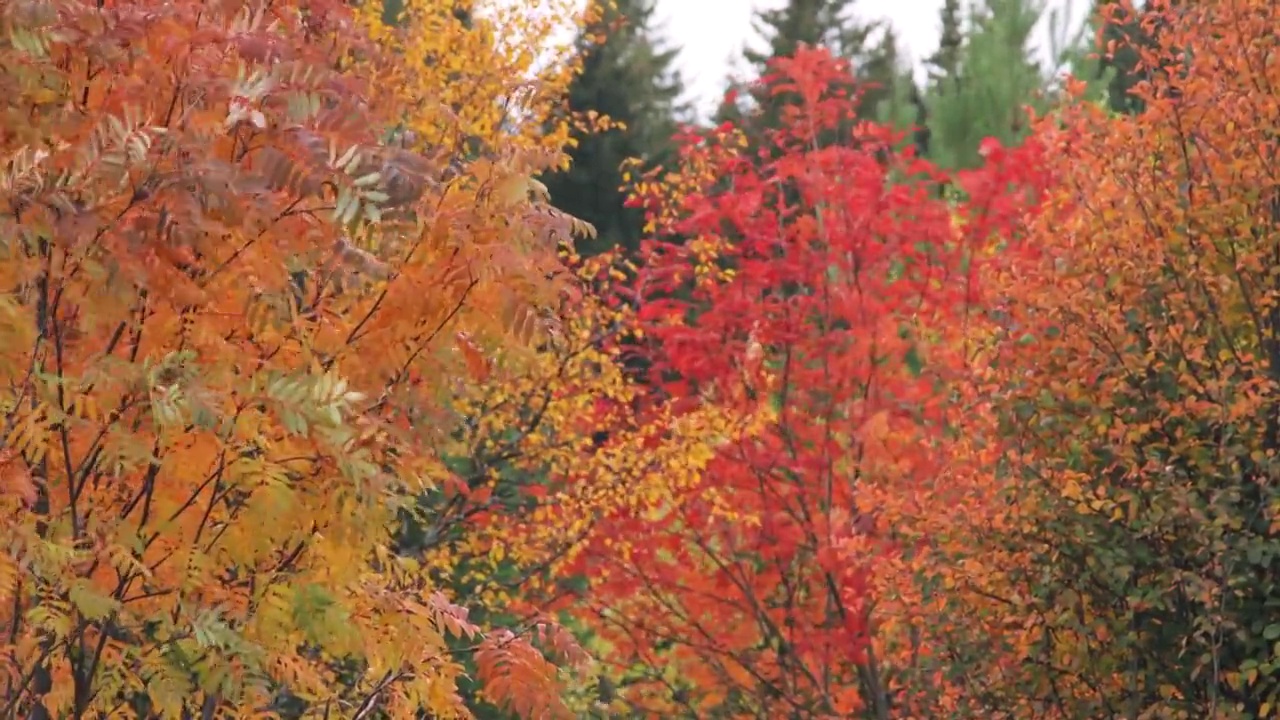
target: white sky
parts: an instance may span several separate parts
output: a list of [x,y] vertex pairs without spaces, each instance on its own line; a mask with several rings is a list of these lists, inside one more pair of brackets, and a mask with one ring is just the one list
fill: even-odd
[[[753,10],[783,6],[787,0],[657,0],[657,28],[672,44],[681,49],[678,65],[699,112],[710,112],[723,92],[725,77],[730,73],[744,43],[759,44],[750,26]],[[857,0],[854,13],[864,19],[887,19],[895,28],[908,56],[917,61],[933,52],[938,36],[938,13],[943,0]],[[1082,18],[1090,3],[1086,0],[1047,0],[1047,6],[1065,14],[1069,9],[1073,20]],[[1042,24],[1034,45],[1047,54],[1049,33],[1046,19]]]

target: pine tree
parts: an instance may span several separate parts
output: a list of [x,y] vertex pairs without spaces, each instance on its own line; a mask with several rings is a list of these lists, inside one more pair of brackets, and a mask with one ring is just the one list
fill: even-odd
[[919,153],[926,154],[928,145],[927,112],[920,87],[916,82],[911,64],[900,56],[896,32],[887,27],[877,48],[861,73],[865,79],[864,106],[869,99],[874,105],[864,115],[897,130],[908,133],[904,142],[914,144]]
[[786,6],[777,9],[758,11],[753,20],[753,27],[769,44],[768,52],[745,51],[744,56],[757,72],[764,73],[768,59],[792,55],[800,44],[828,47],[835,55],[854,60],[863,53],[870,38],[876,29],[876,25],[860,23],[852,16],[851,11],[855,0],[791,0]]
[[938,48],[925,62],[930,68],[930,78],[956,76],[960,54],[964,41],[964,31],[960,0],[945,0],[940,12],[940,31]]
[[[1038,63],[1032,59],[1031,36],[1045,9],[1044,0],[984,0],[970,10],[962,41],[957,47],[954,38],[947,38],[946,51],[956,50],[953,67],[947,69],[939,62],[925,96],[930,157],[942,167],[955,168],[971,167],[980,163],[979,146],[985,138],[992,137],[1009,144],[1018,142],[1027,132],[1024,107],[1029,104],[1044,107],[1046,78]],[[934,57],[946,57],[946,52],[939,52]],[[944,5],[944,24],[948,22]]]
[[[678,73],[671,67],[678,51],[663,47],[653,27],[654,0],[616,0],[603,14],[600,26],[586,29],[578,43],[584,54],[584,70],[570,88],[569,103],[571,110],[581,113],[594,111],[623,125],[603,132],[581,132],[575,137],[576,145],[569,153],[572,163],[569,170],[542,178],[557,208],[593,224],[600,234],[596,239],[579,243],[578,251],[588,256],[616,246],[632,251],[637,247],[643,230],[643,212],[624,206],[626,195],[622,166],[628,159],[637,158],[647,166],[662,165],[672,150],[671,139],[687,109],[679,99],[684,89]],[[602,32],[606,35],[603,43],[591,40]]]
[[[792,55],[801,44],[826,47],[835,55],[851,62],[850,86],[856,86],[860,95],[859,116],[863,119],[877,119],[889,111],[885,106],[900,98],[913,97],[913,80],[900,55],[896,36],[890,27],[858,20],[852,12],[855,0],[792,0],[779,9],[758,11],[754,19],[755,30],[768,42],[766,51],[745,50],[743,54],[752,77],[767,75],[769,60]],[[717,121],[731,121],[746,130],[749,138],[755,137],[766,128],[775,127],[780,109],[792,100],[787,97],[764,97],[741,85],[734,87],[745,102],[728,102],[722,104],[715,117]],[[890,114],[906,116],[895,107]]]

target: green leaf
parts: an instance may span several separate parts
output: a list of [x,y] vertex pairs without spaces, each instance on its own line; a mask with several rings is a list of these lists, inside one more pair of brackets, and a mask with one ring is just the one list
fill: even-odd
[[908,369],[914,377],[918,377],[922,374],[923,364],[922,359],[919,354],[917,348],[913,346],[904,354],[904,361]]
[[886,281],[892,283],[902,278],[905,272],[905,263],[900,259],[895,259],[891,262]]
[[68,597],[77,610],[87,619],[91,621],[104,621],[119,609],[120,603],[115,599],[100,592],[90,584],[88,580],[80,579],[72,584],[68,591]]

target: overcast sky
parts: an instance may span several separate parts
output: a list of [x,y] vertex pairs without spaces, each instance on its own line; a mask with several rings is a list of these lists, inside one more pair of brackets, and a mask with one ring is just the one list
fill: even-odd
[[[713,107],[723,91],[724,81],[745,42],[758,45],[759,39],[753,36],[750,20],[754,9],[783,6],[787,0],[657,0],[658,23],[670,42],[681,49],[679,67],[699,110],[705,113]],[[887,19],[895,27],[908,55],[917,61],[933,51],[938,37],[938,12],[943,0],[856,0],[856,14],[865,19]],[[1061,9],[1071,8],[1076,18],[1082,17],[1082,9],[1090,5],[1086,0],[1048,0],[1049,6]],[[1048,22],[1043,22],[1035,44],[1042,52],[1048,49]]]

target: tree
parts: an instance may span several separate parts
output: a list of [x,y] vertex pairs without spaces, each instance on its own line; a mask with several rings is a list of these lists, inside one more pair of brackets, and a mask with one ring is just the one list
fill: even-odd
[[[1039,96],[1047,83],[1041,69],[1032,58],[1028,42],[1044,11],[1044,0],[985,0],[970,10],[962,44],[951,35],[945,35],[936,57],[938,63],[925,95],[930,158],[946,168],[976,167],[980,162],[979,148],[984,138],[993,137],[1004,143],[1016,143],[1029,133],[1030,125],[1024,109],[1030,104],[1044,110],[1043,98]],[[955,8],[943,6],[944,29],[954,34],[956,19],[948,13]]]
[[584,125],[574,134],[568,169],[543,178],[556,205],[596,226],[598,238],[579,244],[578,250],[588,256],[616,245],[634,253],[642,233],[643,217],[637,209],[626,207],[626,181],[634,160],[642,167],[662,165],[670,159],[670,140],[677,130],[677,122],[686,110],[680,99],[683,89],[678,73],[671,68],[677,51],[663,48],[653,26],[653,0],[621,0],[609,4],[597,26],[584,29],[577,46],[584,56],[582,71],[569,87],[569,110],[584,118]]
[[1025,562],[1010,566],[1010,595],[1038,640],[991,694],[995,704],[1021,697],[1043,709],[1044,717],[1273,717],[1280,697],[1274,608],[1280,600],[1272,558],[1277,554],[1277,419],[1280,415],[1280,370],[1274,268],[1280,241],[1273,164],[1278,138],[1264,120],[1280,110],[1267,87],[1280,80],[1280,69],[1265,60],[1277,51],[1275,4],[1256,2],[1153,3],[1147,11],[1163,29],[1148,57],[1152,80],[1134,87],[1139,113],[1120,116],[1088,103],[1077,103],[1044,130],[1061,184],[1030,234],[1033,261],[1009,278],[1010,318],[1027,342],[1005,348],[999,376],[1021,506],[1035,512],[1008,530],[1008,542],[1029,551]]
[[905,134],[905,141],[914,145],[916,151],[924,156],[928,150],[928,112],[920,86],[916,82],[911,64],[902,60],[899,54],[897,36],[891,27],[886,29],[873,59],[863,70],[870,84],[865,90],[874,94],[875,112],[868,117]]
[[938,47],[932,55],[925,61],[929,67],[931,79],[955,77],[959,70],[961,52],[965,41],[965,35],[960,0],[944,0],[940,13],[939,42]]
[[[856,92],[861,99],[855,108],[859,118],[874,118],[881,103],[894,96],[898,83],[911,79],[909,71],[900,65],[896,37],[890,30],[877,23],[860,22],[852,14],[854,0],[792,0],[779,9],[757,11],[754,29],[769,43],[766,51],[744,50],[749,76],[765,76],[772,60],[789,56],[802,47],[823,47],[849,62],[848,92]],[[760,83],[741,85],[735,83],[716,115],[717,121],[730,121],[747,132],[749,141],[763,147],[770,144],[761,136],[781,124],[784,108],[798,101],[789,93],[773,92]]]
[[[770,84],[801,98],[762,163],[734,129],[716,129],[690,139],[677,172],[645,199],[660,233],[646,248],[640,321],[672,408],[720,408],[728,419],[702,478],[647,513],[625,512],[601,519],[600,535],[581,558],[597,580],[586,601],[592,627],[606,639],[625,705],[635,714],[686,717],[888,717],[899,693],[893,673],[910,655],[898,654],[921,607],[905,589],[896,597],[879,588],[907,588],[950,567],[963,549],[967,523],[981,525],[999,509],[988,474],[957,472],[948,456],[957,419],[982,406],[962,390],[970,387],[965,350],[970,317],[989,300],[979,280],[1010,256],[987,252],[997,235],[1036,202],[1015,179],[1021,159],[1000,160],[994,147],[992,169],[961,178],[974,204],[952,207],[932,190],[938,180],[927,165],[890,149],[890,130],[864,126],[856,144],[821,141],[853,112],[852,100],[840,92],[848,68],[823,50],[805,49],[773,62]],[[614,553],[602,538],[627,538],[629,552]],[[672,296],[670,288],[694,277],[689,297]],[[916,182],[887,183],[898,172]],[[695,239],[685,243],[664,242],[669,235]]]
[[791,0],[785,5],[776,9],[756,11],[753,24],[754,29],[768,44],[768,51],[762,52],[746,49],[743,56],[757,73],[764,73],[772,59],[791,56],[803,46],[826,47],[838,57],[853,58],[863,53],[876,26],[859,23],[850,15],[856,0]]
[[[402,28],[385,27],[373,7],[279,1],[266,10],[232,2],[10,2],[3,7],[0,208],[0,404],[4,409],[0,470],[0,527],[7,542],[0,554],[4,718],[95,717],[123,711],[146,717],[258,716],[267,713],[408,717],[466,712],[456,688],[463,666],[449,638],[466,637],[489,697],[526,715],[565,714],[543,645],[511,628],[476,626],[417,563],[390,551],[398,516],[423,489],[452,480],[422,428],[449,428],[448,378],[465,377],[474,342],[516,358],[558,332],[541,307],[568,291],[556,247],[587,227],[549,206],[529,177],[556,163],[566,131],[540,125],[565,89],[560,67],[529,80],[527,58],[495,40],[494,25],[441,33],[452,3],[410,2]],[[514,98],[538,124],[504,128],[502,101]],[[468,159],[470,138],[484,140],[485,156]],[[424,57],[453,57],[460,68],[421,62]],[[509,30],[535,34],[555,27],[536,23]]]

